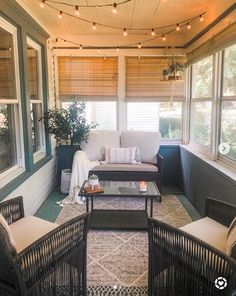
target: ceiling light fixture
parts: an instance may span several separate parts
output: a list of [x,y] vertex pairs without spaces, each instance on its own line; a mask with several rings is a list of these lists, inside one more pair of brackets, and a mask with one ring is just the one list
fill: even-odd
[[114,3],[113,6],[112,11],[113,13],[117,13],[117,3]]
[[155,36],[155,32],[153,28],[152,27],[151,35],[154,36]]
[[116,51],[118,52],[120,48],[118,47],[120,46],[117,46]]
[[46,0],[41,0],[40,7],[43,8],[45,7],[45,4]]
[[93,22],[93,28],[92,26],[93,30],[96,30],[96,24],[97,23]]
[[139,41],[138,48],[141,49],[141,47],[142,47],[140,42]]
[[58,15],[58,18],[62,19],[62,16],[63,12],[61,10]]
[[79,48],[79,50],[82,50],[82,45],[80,43]]
[[179,31],[180,29],[180,27],[178,23],[176,26],[176,31]]
[[66,40],[65,39],[63,43],[64,43],[65,46],[66,44]]
[[187,29],[191,29],[191,27],[190,23],[187,23]]
[[78,15],[79,15],[79,6],[77,4],[75,7],[75,14]]
[[166,39],[165,35],[162,35],[162,41],[166,41]]
[[123,33],[124,36],[127,36],[128,34],[126,28],[124,28]]
[[204,19],[202,15],[199,15],[200,19],[200,22],[204,21]]

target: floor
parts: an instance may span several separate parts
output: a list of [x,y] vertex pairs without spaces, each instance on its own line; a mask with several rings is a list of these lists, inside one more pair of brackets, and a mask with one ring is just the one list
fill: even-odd
[[[118,295],[147,295],[148,254],[148,241],[147,232],[141,231],[90,231],[88,235],[88,263],[87,267],[88,271],[87,280],[89,291],[93,291],[88,295],[109,295],[115,291],[120,291]],[[176,227],[180,227],[190,222],[199,218],[199,215],[188,201],[185,196],[169,194],[164,196],[161,204],[157,200],[154,204],[154,218],[161,220]],[[62,208],[56,205],[55,201],[63,199],[64,196],[55,191],[48,198],[36,214],[37,216],[51,221],[55,221],[60,224],[71,218],[85,212],[85,207],[81,205],[68,204]],[[95,206],[98,208],[107,208],[109,209],[119,208],[143,209],[143,201],[133,199],[125,200],[121,198],[106,199],[97,199]]]

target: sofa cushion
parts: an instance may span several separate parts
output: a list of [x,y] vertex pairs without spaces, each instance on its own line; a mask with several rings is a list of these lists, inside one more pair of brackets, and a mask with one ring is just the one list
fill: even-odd
[[180,228],[182,230],[194,236],[199,239],[200,239],[219,250],[225,253],[226,253],[226,242],[228,230],[228,228],[212,219],[208,217],[205,217],[201,219],[186,225]]
[[236,217],[235,217],[230,226],[228,230],[226,246],[226,254],[230,256],[236,260]]
[[124,171],[124,172],[128,171],[147,172],[158,172],[158,170],[157,166],[154,165],[149,163],[142,163],[140,164],[101,164],[93,168],[92,171]]
[[87,142],[84,142],[81,146],[82,150],[87,154],[90,160],[104,160],[104,151],[103,147],[105,146],[116,147],[120,147],[120,132],[118,131],[108,131],[102,130],[104,131],[95,130],[97,131],[91,131]]
[[158,132],[133,131],[132,131],[125,131],[121,133],[121,147],[123,148],[136,146],[139,150],[139,156],[137,160],[142,162],[151,163],[156,163],[157,161],[156,156],[158,152],[160,145],[160,133]]
[[33,216],[27,216],[15,222],[10,225],[9,226],[11,233],[15,242],[16,248],[17,253],[18,253],[37,240],[57,227],[58,227],[58,224],[52,223],[49,222]]
[[127,164],[136,163],[135,156],[136,158],[136,155],[137,147],[121,148],[117,148],[104,146],[105,152],[105,162],[108,163],[120,163]]

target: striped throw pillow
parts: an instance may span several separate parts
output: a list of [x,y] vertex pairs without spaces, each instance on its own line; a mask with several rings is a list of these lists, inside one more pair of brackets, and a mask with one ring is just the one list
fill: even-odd
[[230,256],[236,260],[236,217],[235,217],[230,226],[228,232],[226,244],[226,254]]
[[[1,240],[6,240],[6,242],[9,241],[12,254],[16,254],[16,247],[14,239],[12,235],[9,227],[7,222],[3,216],[4,215],[0,214],[0,234]],[[7,234],[7,239],[6,237]]]
[[135,157],[136,155],[137,147],[123,148],[117,148],[109,147],[105,147],[105,162],[108,163],[136,163]]

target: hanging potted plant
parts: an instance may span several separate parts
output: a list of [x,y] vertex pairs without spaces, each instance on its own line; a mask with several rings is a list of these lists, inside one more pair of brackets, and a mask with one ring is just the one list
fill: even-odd
[[168,67],[169,73],[168,79],[171,80],[181,80],[183,79],[182,74],[184,70],[184,65],[177,62],[175,62]]
[[72,164],[73,158],[75,151],[79,150],[82,142],[87,140],[89,136],[89,132],[98,125],[95,123],[88,123],[85,117],[85,113],[86,107],[85,103],[73,102],[67,109],[61,108],[53,108],[48,110],[40,120],[44,120],[45,128],[56,140],[56,144],[58,168],[59,175],[62,169],[71,168]]
[[166,81],[168,80],[170,73],[170,72],[169,68],[165,68],[167,69],[164,69],[162,73],[163,75],[163,80]]

